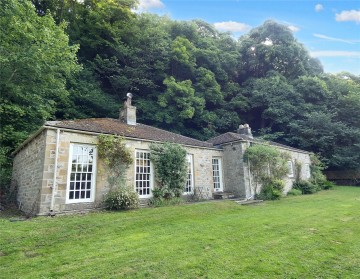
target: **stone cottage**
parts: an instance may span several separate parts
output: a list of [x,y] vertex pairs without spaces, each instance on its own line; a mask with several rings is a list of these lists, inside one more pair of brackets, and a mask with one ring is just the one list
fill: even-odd
[[[118,119],[103,118],[56,121],[48,121],[33,135],[29,138],[14,152],[13,175],[13,183],[18,189],[17,201],[21,210],[29,214],[44,215],[89,210],[99,207],[108,189],[106,172],[102,170],[102,164],[97,155],[98,136],[104,134],[123,136],[126,147],[133,153],[134,163],[126,172],[127,183],[132,186],[142,199],[149,199],[152,195],[152,190],[155,185],[154,170],[150,158],[149,144],[154,143],[169,142],[181,144],[186,150],[189,168],[187,181],[184,190],[184,195],[191,195],[195,193],[206,199],[212,199],[215,193],[230,192],[238,198],[249,198],[253,196],[251,171],[243,159],[244,150],[252,143],[262,143],[252,137],[250,127],[241,125],[236,133],[228,132],[204,142],[136,122],[136,108],[131,103],[131,93],[128,97]],[[289,174],[286,180],[285,193],[290,189],[294,178],[294,161],[301,162],[302,166],[301,178],[306,179],[310,177],[309,165],[310,159],[308,152],[281,145],[275,144],[281,151],[289,153],[291,157],[289,164]]]

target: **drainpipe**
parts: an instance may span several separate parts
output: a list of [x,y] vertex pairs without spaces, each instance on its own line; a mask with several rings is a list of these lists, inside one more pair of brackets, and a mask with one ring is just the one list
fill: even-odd
[[254,194],[252,192],[252,178],[250,166],[249,160],[247,163],[248,167],[249,183],[250,197],[247,197],[247,200],[249,200],[253,198]]
[[57,183],[57,173],[58,163],[59,149],[60,133],[60,129],[57,129],[56,132],[56,140],[55,155],[54,172],[53,179],[52,192],[50,210],[50,216],[55,216],[54,208],[55,198],[56,189]]

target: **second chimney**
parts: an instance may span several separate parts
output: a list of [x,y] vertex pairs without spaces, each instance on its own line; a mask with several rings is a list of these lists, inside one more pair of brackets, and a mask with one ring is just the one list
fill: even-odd
[[130,93],[127,93],[127,99],[124,103],[123,108],[120,108],[120,112],[119,119],[129,125],[136,125],[136,107],[131,105],[132,97],[134,96]]
[[253,137],[250,126],[247,124],[243,124],[245,125],[240,125],[237,131],[239,135],[240,134],[245,135],[249,137],[249,138],[253,138]]

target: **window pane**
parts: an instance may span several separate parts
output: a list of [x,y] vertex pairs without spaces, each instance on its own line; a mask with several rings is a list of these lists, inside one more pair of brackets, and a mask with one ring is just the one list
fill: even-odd
[[69,190],[68,198],[71,200],[91,199],[91,190],[93,186],[94,182],[93,169],[94,171],[93,164],[96,164],[94,154],[94,147],[88,145],[84,145],[74,144],[72,150],[73,154],[71,154],[71,162],[69,162],[71,165],[71,170],[69,174],[69,185],[68,192]]
[[135,177],[135,189],[140,196],[150,195],[151,181],[151,164],[150,159],[149,152],[145,151],[136,151],[135,172],[136,170]]

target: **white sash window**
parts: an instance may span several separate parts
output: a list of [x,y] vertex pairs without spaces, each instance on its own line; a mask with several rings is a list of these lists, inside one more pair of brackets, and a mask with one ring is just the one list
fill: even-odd
[[66,201],[67,203],[90,202],[94,201],[95,180],[96,168],[96,147],[92,145],[82,144],[71,144],[70,147],[69,166],[68,173],[67,186]]

